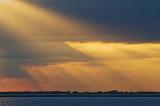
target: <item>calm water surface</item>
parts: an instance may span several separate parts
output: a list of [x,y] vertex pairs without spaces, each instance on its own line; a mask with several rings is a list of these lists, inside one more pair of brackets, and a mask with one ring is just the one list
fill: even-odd
[[0,106],[160,106],[160,97],[1,97],[0,100]]

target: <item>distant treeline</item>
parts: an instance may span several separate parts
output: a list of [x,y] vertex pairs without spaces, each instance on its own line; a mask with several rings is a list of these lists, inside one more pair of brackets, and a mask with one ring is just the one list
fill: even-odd
[[103,91],[91,92],[87,91],[85,92],[71,91],[14,91],[4,92],[0,92],[0,94],[160,94],[160,92],[154,91],[138,91],[134,92],[124,91],[113,90],[111,91]]
[[111,91],[107,91],[101,92],[103,91],[93,92],[86,92],[70,91],[32,91],[16,92],[0,92],[0,97],[160,97],[160,92],[148,91],[141,91],[133,92],[123,91],[113,90]]

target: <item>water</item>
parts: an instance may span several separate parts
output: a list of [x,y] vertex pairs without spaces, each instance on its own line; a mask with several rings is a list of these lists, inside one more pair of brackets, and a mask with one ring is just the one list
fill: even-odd
[[1,97],[0,100],[0,106],[160,106],[160,97]]

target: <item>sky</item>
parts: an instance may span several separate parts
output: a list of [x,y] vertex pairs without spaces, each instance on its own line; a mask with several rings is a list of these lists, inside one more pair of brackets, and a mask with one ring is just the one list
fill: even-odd
[[160,60],[160,13],[159,15],[160,7],[160,0],[122,0],[124,1],[116,0],[39,0],[0,0],[0,86],[1,84],[0,91],[45,91],[49,90],[56,91],[101,91],[112,90],[135,91],[160,91],[160,86],[159,82],[160,66],[159,68]]

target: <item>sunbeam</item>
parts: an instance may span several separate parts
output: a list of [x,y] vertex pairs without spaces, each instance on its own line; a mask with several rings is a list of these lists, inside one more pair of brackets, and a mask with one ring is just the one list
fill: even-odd
[[[1,7],[1,13],[3,13],[1,20],[1,23],[11,30],[15,33],[20,33],[20,34],[23,40],[24,38],[23,34],[24,35],[27,36],[26,38],[33,40],[33,38],[38,39],[54,39],[58,40],[69,38],[67,39],[72,39],[78,37],[87,37],[87,35],[97,35],[95,34],[103,32],[94,30],[98,28],[95,27],[94,29],[93,25],[89,25],[89,24],[76,21],[73,19],[69,19],[69,17],[62,16],[59,14],[55,12],[51,12],[42,8],[27,3],[23,1],[10,1],[10,3],[7,3],[5,6]],[[80,36],[77,35],[82,35]]]
[[[4,54],[11,54],[12,58],[12,60],[8,59],[4,60],[1,62],[7,64],[8,61],[11,64],[13,64],[16,60],[17,62],[13,65],[6,65],[1,66],[1,70],[6,68],[4,67],[9,67],[7,71],[12,71],[14,72],[14,70],[25,71],[25,74],[29,74],[27,76],[32,77],[27,80],[33,80],[37,86],[41,89],[45,89],[44,86],[47,86],[53,83],[53,81],[51,81],[51,76],[46,76],[46,74],[40,72],[34,75],[34,74],[24,70],[23,67],[30,65],[43,65],[50,64],[50,62],[58,61],[58,59],[62,59],[64,62],[66,57],[67,61],[74,61],[73,57],[82,57],[80,53],[72,49],[65,44],[65,40],[72,40],[76,39],[87,38],[87,34],[95,35],[100,32],[96,32],[95,27],[86,23],[80,22],[75,20],[68,17],[63,16],[57,13],[52,11],[52,12],[41,7],[27,3],[27,1],[13,0],[8,0],[6,4],[0,6],[0,27],[1,27],[7,30],[7,35],[3,35],[6,40],[10,41],[9,39],[13,39],[11,41],[12,47],[10,50],[6,50]],[[43,85],[44,83],[39,80],[43,77],[48,83],[48,84]],[[15,58],[14,53],[16,53],[18,58],[19,59]],[[12,66],[13,70],[10,70],[10,66]],[[15,47],[19,45],[20,49]],[[55,46],[60,46],[56,49]],[[66,52],[65,53],[61,52],[62,50]],[[49,86],[53,89],[54,87]],[[13,68],[13,66],[18,68]],[[83,35],[84,36],[79,36],[79,35]],[[3,73],[2,71],[1,74]]]
[[[105,79],[114,78],[109,82],[113,84],[112,86],[117,86],[114,88],[118,88],[121,86],[124,86],[121,88],[124,88],[128,90],[137,89],[135,88],[141,89],[152,90],[156,88],[156,87],[159,89],[158,83],[160,79],[157,73],[159,73],[160,67],[159,68],[160,60],[160,44],[158,43],[151,43],[135,44],[119,43],[115,43],[95,42],[66,42],[69,46],[82,53],[93,58],[94,58],[94,62],[97,63],[92,70],[96,69],[94,68],[100,66],[97,70],[104,69],[108,70],[108,76],[109,77]],[[146,82],[141,79],[147,79],[147,82]],[[148,82],[152,83],[152,88]],[[129,87],[132,86],[131,88]],[[136,88],[133,87],[135,86]]]

